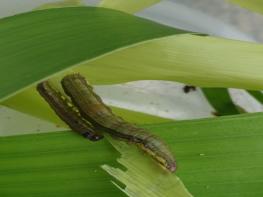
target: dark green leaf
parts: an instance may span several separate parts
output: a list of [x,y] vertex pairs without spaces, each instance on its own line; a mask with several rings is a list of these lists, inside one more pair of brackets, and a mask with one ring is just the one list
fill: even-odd
[[249,91],[247,92],[251,95],[257,100],[261,103],[263,104],[263,96],[262,92],[258,91],[247,90]]
[[121,12],[103,8],[83,7],[77,7],[75,8],[64,8],[36,11],[3,19],[0,20],[0,59],[0,98],[5,97],[39,80],[73,65],[111,51],[118,48],[138,42],[150,39],[178,33],[182,33],[182,31],[162,25]]
[[214,114],[214,115],[219,116],[230,115],[239,114],[239,112],[232,100],[227,89],[225,88],[202,88],[202,90],[209,102],[215,109],[216,110]]

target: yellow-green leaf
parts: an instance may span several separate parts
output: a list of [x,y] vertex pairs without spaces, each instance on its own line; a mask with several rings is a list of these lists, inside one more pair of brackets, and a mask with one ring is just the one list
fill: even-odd
[[82,0],[63,0],[63,1],[48,3],[42,5],[34,9],[37,10],[41,10],[53,8],[71,7],[75,7],[84,6],[84,3],[83,5]]
[[161,1],[162,0],[102,0],[100,4],[101,7],[109,8],[118,10],[123,11],[129,13],[134,13],[139,11],[152,5]]
[[201,36],[186,34],[171,36],[148,41],[126,48],[104,56],[88,63],[77,66],[72,69],[73,71],[80,72],[86,76],[92,84],[110,84],[138,80],[166,80],[177,81],[203,87],[231,87],[253,89],[263,89],[263,66],[262,68],[263,57],[261,54],[263,51],[263,45],[259,44],[231,40],[207,36]]
[[252,11],[258,12],[262,14],[263,14],[263,1],[261,0],[227,0],[233,3],[237,4],[242,7],[248,9]]
[[192,196],[187,190],[184,185],[178,177],[173,173],[166,172],[157,165],[152,165],[153,160],[138,151],[138,149],[127,144],[123,142],[119,142],[114,140],[109,140],[114,146],[121,154],[121,157],[116,160],[128,170],[122,170],[119,168],[115,168],[111,166],[107,165],[103,165],[102,168],[125,185],[125,188],[121,188],[119,184],[114,182],[114,184],[129,196],[132,197],[159,197],[163,196],[168,197],[190,197]]

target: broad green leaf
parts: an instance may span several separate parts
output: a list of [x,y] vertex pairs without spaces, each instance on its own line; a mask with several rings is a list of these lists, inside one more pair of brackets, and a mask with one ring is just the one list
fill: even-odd
[[203,88],[202,90],[209,102],[216,110],[215,115],[218,116],[230,115],[239,114],[239,112],[237,108],[233,102],[231,98],[227,89],[225,88]]
[[262,92],[258,91],[249,91],[247,92],[251,95],[261,103],[263,104],[263,96]]
[[153,165],[149,162],[153,162],[150,158],[140,153],[138,155],[138,150],[134,147],[129,146],[128,144],[115,141],[111,140],[111,142],[117,150],[121,153],[121,157],[117,161],[124,166],[128,170],[120,170],[122,169],[112,167],[108,165],[104,165],[101,167],[111,175],[120,181],[125,185],[125,189],[122,189],[120,185],[114,182],[114,184],[129,196],[132,197],[159,197],[163,196],[168,197],[190,197],[192,196],[187,190],[183,184],[177,176],[173,173],[168,173],[163,171],[158,165]]
[[233,3],[237,4],[242,7],[248,9],[252,11],[258,12],[262,14],[263,12],[263,1],[261,0],[227,0]]
[[82,0],[63,0],[63,1],[48,3],[42,5],[34,9],[37,10],[41,10],[53,8],[71,7],[75,7],[84,6],[84,3],[83,5]]
[[101,7],[110,8],[122,11],[129,13],[135,13],[156,3],[160,2],[162,0],[124,0],[102,0],[100,4]]
[[36,11],[7,18],[0,20],[0,68],[2,72],[0,74],[0,98],[6,97],[11,94],[39,80],[71,66],[106,53],[118,48],[146,40],[183,32],[181,31],[130,15],[121,12],[103,8],[85,7],[77,7],[75,8],[64,8]]
[[[176,157],[178,168],[176,175],[181,179],[188,190],[193,196],[219,197],[248,196],[263,196],[262,184],[263,170],[263,138],[262,133],[263,121],[263,113],[241,115],[210,119],[166,123],[144,126],[160,137],[169,145]],[[90,142],[71,132],[61,132],[36,135],[5,137],[0,138],[0,192],[1,196],[64,196],[121,196],[125,196],[113,185],[109,184],[111,177],[101,170],[100,165],[106,164],[124,169],[116,163],[116,159],[119,155],[106,140],[95,143]],[[155,166],[156,162],[150,162],[148,167]],[[142,161],[133,161],[134,164]],[[139,150],[138,154],[142,154]]]
[[260,54],[263,50],[263,45],[259,44],[237,41],[206,36],[201,36],[186,34],[180,34],[182,35],[170,36],[141,43],[115,52],[104,56],[93,61],[75,67],[71,70],[85,74],[92,84],[111,84],[145,79],[154,80],[165,80],[178,81],[203,87],[232,87],[252,89],[263,89],[263,77],[262,79],[263,68],[261,65],[263,58]]
[[103,170],[99,167],[105,163],[116,164],[115,160],[119,155],[106,140],[96,143],[91,143],[70,132],[58,133],[39,135],[29,135],[6,138],[0,138],[1,153],[0,160],[0,196],[17,196],[24,197],[37,196],[41,197],[52,196],[60,197],[73,196],[77,197],[92,196],[104,197],[117,196],[127,196],[110,184],[110,177]]
[[[263,68],[261,65],[263,58],[260,54],[263,52],[263,46],[258,44],[228,40],[220,38],[206,37],[184,34],[186,35],[177,35],[149,41],[120,50],[114,52],[89,62],[72,68],[70,72],[79,72],[86,76],[89,81],[93,84],[111,84],[145,79],[170,80],[178,81],[199,86],[222,87],[234,87],[252,89],[262,89],[263,85],[263,77],[262,79]],[[32,110],[43,111],[47,110],[41,103],[34,87],[10,99],[13,101],[12,108],[19,109],[22,103],[30,102]],[[8,99],[4,104],[11,107]]]

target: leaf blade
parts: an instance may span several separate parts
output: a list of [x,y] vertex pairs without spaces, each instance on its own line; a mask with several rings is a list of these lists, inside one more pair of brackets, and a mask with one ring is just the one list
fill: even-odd
[[[142,19],[120,12],[103,8],[85,7],[77,7],[73,8],[63,8],[37,11],[6,18],[0,20],[0,32],[1,54],[0,63],[2,72],[0,90],[1,88],[0,98],[5,97],[41,79],[82,61],[92,58],[120,47],[160,36],[173,34],[180,31]],[[106,34],[97,34],[106,28],[111,28],[112,31]],[[124,28],[128,26],[133,28]],[[4,74],[9,72],[9,75]]]
[[[222,117],[215,119],[208,119],[200,120],[175,122],[144,126],[155,134],[161,137],[169,146],[176,157],[178,165],[178,169],[177,174],[184,183],[189,191],[195,196],[232,196],[240,196],[248,194],[251,196],[259,196],[263,194],[262,183],[262,164],[263,159],[262,155],[263,141],[262,131],[263,123],[263,113],[241,115]],[[121,193],[109,184],[110,178],[107,174],[100,171],[98,166],[106,163],[112,166],[118,166],[115,161],[119,154],[105,141],[94,144],[70,132],[48,133],[47,134],[20,136],[1,138],[0,149],[1,170],[0,171],[1,176],[9,179],[0,179],[1,184],[9,185],[6,189],[0,188],[0,193],[5,192],[6,195],[34,196],[35,193],[45,196],[55,192],[57,196],[72,196],[73,193],[79,196],[89,195],[110,196],[119,196]],[[71,181],[75,184],[66,185],[60,184],[66,178],[61,175],[66,173],[67,180]],[[28,180],[35,181],[34,188],[30,187]],[[103,193],[99,193],[99,187],[104,188],[105,183],[105,189]],[[54,185],[53,180],[55,180],[59,183]],[[98,182],[94,182],[94,175]],[[153,161],[150,165],[156,165]],[[37,173],[42,171],[42,175]]]
[[[261,89],[263,86],[263,81],[261,75],[263,71],[262,67],[260,66],[263,59],[259,54],[263,51],[263,46],[259,44],[244,42],[206,36],[200,36],[188,34],[180,34],[182,35],[169,36],[141,43],[105,56],[88,63],[73,68],[73,71],[80,72],[89,78],[89,81],[94,84],[111,84],[137,80],[164,80],[177,81],[202,87],[232,87],[252,89]],[[118,78],[107,73],[118,73]],[[96,72],[101,73],[101,76],[96,76]],[[125,70],[124,68],[130,68]]]
[[[123,190],[117,183],[113,183],[129,196],[132,197],[138,197],[136,196],[147,197],[149,196],[156,197],[162,196],[171,197],[175,196],[180,197],[190,197],[192,196],[187,190],[184,185],[178,177],[173,173],[168,173],[163,171],[159,166],[155,165],[151,165],[152,160],[144,155],[137,152],[139,151],[134,147],[132,147],[127,144],[113,140],[110,140],[111,144],[121,153],[121,158],[117,159],[118,162],[124,166],[128,170],[120,170],[122,169],[112,167],[108,165],[103,165],[102,168],[106,171],[112,176],[122,182],[126,186]],[[140,160],[142,162],[136,162]]]

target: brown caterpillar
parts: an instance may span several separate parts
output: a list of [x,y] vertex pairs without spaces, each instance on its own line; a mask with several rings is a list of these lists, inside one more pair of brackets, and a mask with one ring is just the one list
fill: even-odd
[[84,136],[85,137],[93,141],[101,140],[104,136],[94,131],[94,128],[89,122],[82,118],[77,108],[73,105],[71,101],[64,96],[53,88],[52,89],[51,85],[46,81],[39,84],[38,83],[37,89],[38,91],[44,99],[48,102],[51,107],[55,112],[72,130],[77,132]]
[[[78,116],[81,120],[85,120],[90,123],[93,127],[93,134],[95,129],[101,131],[108,133],[113,137],[133,143],[145,151],[155,159],[161,166],[170,171],[173,172],[176,170],[176,164],[174,158],[172,154],[164,143],[159,139],[155,136],[149,133],[144,129],[137,127],[137,126],[127,122],[121,118],[112,113],[111,109],[104,104],[99,96],[94,93],[93,89],[87,82],[84,77],[79,74],[72,74],[64,77],[61,82],[63,88],[65,92],[71,99],[73,104],[72,105],[77,107],[80,116]],[[46,100],[55,111],[61,111],[61,107],[57,107],[55,102],[49,102],[52,100],[57,100],[57,98],[47,99]],[[42,96],[47,97],[45,91],[38,87],[38,90]],[[51,93],[51,97],[56,97],[60,94]],[[65,115],[65,113],[57,112],[58,115],[61,114]],[[38,86],[39,87],[43,86],[41,82]],[[71,114],[74,112],[66,112]],[[63,99],[61,102],[65,102]],[[74,128],[71,126],[72,130]],[[67,123],[72,121],[65,122]],[[61,104],[58,106],[62,106]]]

